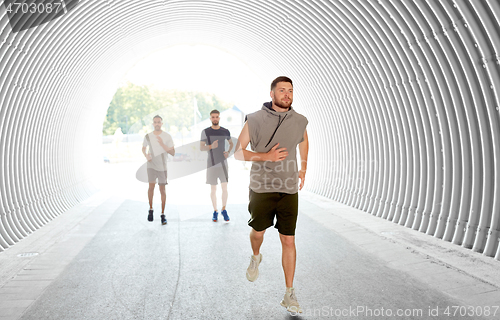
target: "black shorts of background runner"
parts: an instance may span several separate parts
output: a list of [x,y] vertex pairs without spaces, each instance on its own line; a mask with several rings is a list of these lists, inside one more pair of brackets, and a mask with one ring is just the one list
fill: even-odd
[[249,194],[249,201],[248,210],[251,216],[247,224],[257,231],[262,231],[272,226],[273,227],[275,215],[277,221],[274,227],[283,235],[295,235],[296,224],[298,213],[298,193],[291,194],[278,192],[266,193],[256,193],[250,189]]

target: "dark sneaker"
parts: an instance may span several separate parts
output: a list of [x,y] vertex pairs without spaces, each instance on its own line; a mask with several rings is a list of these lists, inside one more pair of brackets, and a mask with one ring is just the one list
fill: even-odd
[[162,214],[161,217],[161,221],[162,225],[166,225],[167,223],[167,222],[166,218],[164,214]]
[[218,216],[218,212],[216,211],[214,211],[212,220],[213,222],[217,222]]
[[221,214],[223,215],[225,221],[229,221],[230,220],[229,218],[226,210],[222,210]]
[[149,210],[148,219],[148,221],[152,222],[154,220],[153,215],[153,210]]

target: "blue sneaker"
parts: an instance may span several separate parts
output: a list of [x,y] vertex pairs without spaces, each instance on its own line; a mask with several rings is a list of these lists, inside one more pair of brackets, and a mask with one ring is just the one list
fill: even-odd
[[223,215],[225,221],[229,221],[230,220],[229,218],[226,210],[222,210],[221,214]]
[[217,222],[218,214],[218,212],[216,211],[214,211],[212,220],[213,222]]

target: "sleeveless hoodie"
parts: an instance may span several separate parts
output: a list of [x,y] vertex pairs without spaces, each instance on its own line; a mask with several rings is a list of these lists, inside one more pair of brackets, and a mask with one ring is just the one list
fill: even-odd
[[279,192],[293,194],[298,192],[298,176],[297,153],[297,145],[302,142],[305,130],[308,123],[307,118],[296,112],[291,106],[287,112],[278,112],[272,109],[272,102],[266,102],[259,111],[247,115],[246,118],[248,125],[250,137],[250,144],[252,151],[260,153],[266,153],[279,143],[278,149],[285,147],[289,154],[284,160],[276,162],[266,161],[253,162],[250,175],[250,189],[258,193]]

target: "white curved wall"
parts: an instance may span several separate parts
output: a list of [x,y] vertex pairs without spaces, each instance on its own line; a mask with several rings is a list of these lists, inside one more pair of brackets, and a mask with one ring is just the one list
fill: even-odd
[[1,198],[0,251],[7,248],[94,192],[95,166],[102,160],[96,149],[106,108],[116,88],[117,80],[132,62],[150,51],[178,44],[197,43],[213,45],[232,53],[269,78],[286,74],[294,80],[296,95],[294,105],[308,117],[311,146],[307,189],[389,220],[500,259],[499,151],[500,4],[495,0],[430,0],[234,1],[81,1],[75,9],[54,21],[14,34],[4,10],[0,11],[0,148]]

